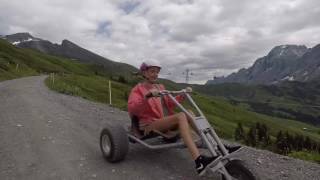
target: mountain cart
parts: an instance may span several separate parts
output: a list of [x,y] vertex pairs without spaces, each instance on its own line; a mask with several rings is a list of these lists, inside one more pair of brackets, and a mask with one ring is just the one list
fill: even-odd
[[[222,178],[222,179],[229,180],[237,179],[242,180],[254,180],[255,176],[247,168],[241,160],[230,157],[234,152],[230,152],[222,142],[211,125],[209,123],[200,109],[185,88],[179,91],[167,91],[169,90],[160,91],[159,95],[160,97],[167,96],[191,119],[195,127],[199,138],[194,140],[197,146],[203,148],[207,149],[212,156],[218,156],[214,163],[208,167],[207,171],[211,170],[214,173],[220,173]],[[144,136],[142,131],[138,129],[139,121],[136,116],[131,116],[131,128],[125,128],[118,124],[109,124],[101,130],[100,139],[100,147],[104,158],[108,161],[112,163],[118,162],[124,160],[129,148],[129,143],[137,143],[150,149],[161,149],[172,148],[185,147],[184,143],[177,134],[170,134],[154,131]],[[176,100],[174,96],[180,94],[185,95],[188,100],[197,112],[197,116],[192,113],[185,108]]]

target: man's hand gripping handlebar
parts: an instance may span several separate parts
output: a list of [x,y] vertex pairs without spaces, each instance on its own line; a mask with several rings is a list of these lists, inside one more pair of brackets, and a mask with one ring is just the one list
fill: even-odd
[[175,95],[179,94],[188,93],[192,93],[192,91],[193,91],[191,87],[187,87],[187,88],[177,91],[162,90],[160,91],[156,89],[151,89],[148,94],[145,95],[146,98],[154,97],[158,97],[169,94],[175,94]]

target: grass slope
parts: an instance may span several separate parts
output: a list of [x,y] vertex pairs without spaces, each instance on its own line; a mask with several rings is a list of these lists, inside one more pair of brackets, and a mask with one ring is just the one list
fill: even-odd
[[320,126],[320,84],[318,80],[313,82],[304,83],[298,82],[287,82],[277,86],[275,85],[268,86],[256,85],[245,85],[234,83],[219,84],[215,85],[195,86],[195,89],[200,92],[208,95],[225,97],[235,104],[244,105],[249,110],[267,115],[280,117],[289,119],[293,119],[311,124]]
[[[89,100],[105,103],[109,103],[109,97],[108,84],[110,79],[112,85],[112,102],[114,106],[124,110],[127,108],[127,100],[130,90],[139,79],[122,75],[116,76],[107,72],[102,68],[98,66],[78,63],[71,60],[46,55],[32,50],[24,49],[19,49],[0,39],[0,80],[12,79],[25,76],[36,75],[43,73],[50,73],[55,72],[54,84],[51,76],[45,80],[48,87],[59,92],[85,98]],[[192,95],[194,99],[205,114],[210,122],[218,132],[219,135],[227,139],[233,139],[233,134],[238,122],[242,123],[246,129],[258,122],[266,124],[270,129],[274,138],[279,130],[288,131],[293,134],[298,133],[311,138],[320,142],[320,128],[308,124],[287,119],[273,117],[248,111],[245,106],[236,106],[223,98],[210,96],[196,92]],[[186,86],[184,84],[176,84],[171,81],[165,80],[160,80],[170,89],[179,89]],[[301,128],[308,128],[306,131]]]

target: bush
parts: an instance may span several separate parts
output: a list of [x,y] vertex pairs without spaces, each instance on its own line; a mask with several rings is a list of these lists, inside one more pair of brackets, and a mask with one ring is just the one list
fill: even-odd
[[127,81],[123,76],[119,76],[118,78],[118,82],[126,84],[127,82]]

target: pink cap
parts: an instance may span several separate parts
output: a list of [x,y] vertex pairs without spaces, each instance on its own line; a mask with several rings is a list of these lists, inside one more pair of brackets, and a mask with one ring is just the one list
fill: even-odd
[[157,68],[161,69],[160,65],[154,64],[149,64],[145,62],[143,62],[140,66],[140,71],[143,72],[141,71],[146,71],[148,68],[153,67],[159,67]]

